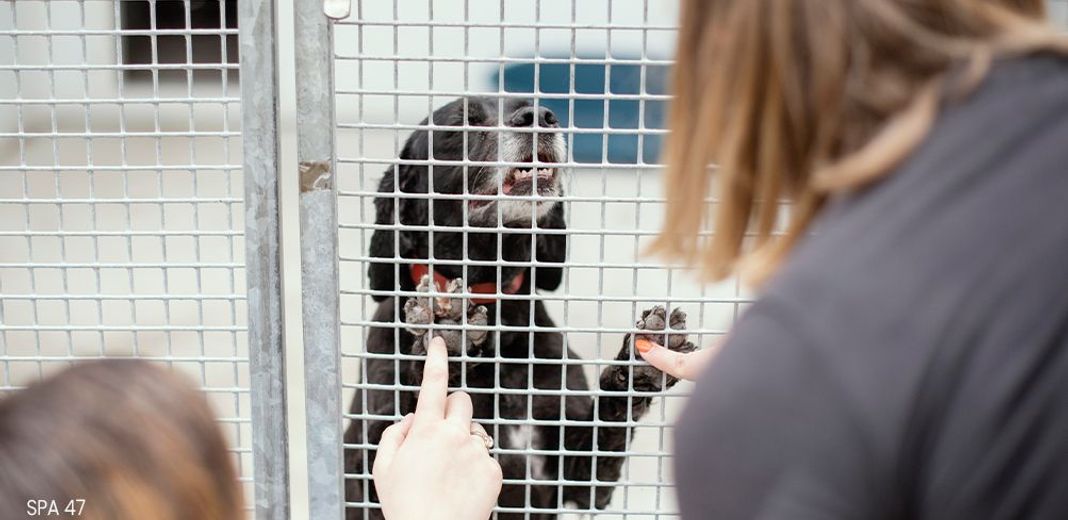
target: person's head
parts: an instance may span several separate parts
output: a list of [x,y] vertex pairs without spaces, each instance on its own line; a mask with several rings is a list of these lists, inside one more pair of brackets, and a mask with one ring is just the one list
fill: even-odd
[[36,510],[35,503],[27,506],[27,500],[54,500],[62,511],[71,500],[85,499],[81,517],[89,520],[180,519],[230,520],[242,516],[241,492],[226,444],[204,396],[185,378],[147,362],[130,360],[107,360],[77,365],[0,401],[0,503],[17,511]]
[[[737,271],[757,285],[769,276],[830,196],[862,188],[894,168],[924,137],[945,97],[964,95],[979,82],[993,58],[1042,49],[1068,50],[1061,35],[1044,23],[1044,0],[684,0],[673,81],[674,95],[666,153],[666,222],[651,250],[700,265],[706,278],[721,279]],[[789,225],[777,234],[784,200],[790,200]],[[719,178],[714,190],[710,178],[710,167]],[[705,201],[711,196],[715,202],[713,212]]]

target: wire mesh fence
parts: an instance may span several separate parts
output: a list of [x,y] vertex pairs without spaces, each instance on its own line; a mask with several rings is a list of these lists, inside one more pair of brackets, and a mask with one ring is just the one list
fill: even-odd
[[[643,0],[451,1],[355,2],[353,15],[335,26],[334,63],[336,78],[342,349],[347,429],[344,442],[347,517],[378,517],[369,471],[380,429],[411,411],[427,330],[449,337],[458,360],[450,386],[473,394],[477,419],[499,441],[493,452],[504,468],[505,488],[495,516],[531,518],[577,515],[656,518],[675,516],[671,482],[671,426],[689,387],[652,393],[624,337],[649,325],[649,319],[635,323],[651,305],[684,309],[691,341],[704,346],[722,336],[750,299],[735,281],[708,287],[697,283],[692,273],[641,254],[663,223],[659,150],[664,128],[665,76],[671,60],[678,4]],[[1053,19],[1068,20],[1065,2],[1050,3]],[[517,123],[531,109],[533,120]]]
[[[659,229],[663,203],[658,151],[664,129],[665,77],[674,37],[677,8],[675,2],[620,1],[551,1],[357,2],[353,16],[335,27],[335,52],[341,276],[342,351],[349,425],[345,443],[348,517],[377,517],[367,474],[380,428],[409,412],[422,338],[411,332],[430,328],[449,335],[455,321],[465,326],[455,352],[461,359],[452,385],[473,394],[477,418],[498,442],[493,452],[505,469],[505,489],[496,516],[533,518],[595,513],[611,517],[672,517],[670,425],[687,390],[685,382],[669,392],[651,391],[665,383],[658,372],[650,376],[623,340],[647,308],[657,305],[686,311],[691,341],[707,345],[724,332],[748,299],[734,282],[708,287],[696,284],[691,273],[640,254]],[[440,283],[430,292],[445,297],[447,279],[462,277],[466,295],[486,309],[412,324],[411,300],[419,302],[421,275],[432,269]]]
[[236,14],[228,1],[0,1],[0,392],[12,391],[80,360],[105,357],[137,357],[163,362],[193,377],[208,395],[230,444],[247,493],[251,491],[251,440],[245,291],[239,94],[237,81]]

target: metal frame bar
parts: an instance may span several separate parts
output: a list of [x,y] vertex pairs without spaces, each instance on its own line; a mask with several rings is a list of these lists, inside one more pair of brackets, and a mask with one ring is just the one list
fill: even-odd
[[295,49],[297,152],[299,167],[299,193],[306,429],[309,519],[341,519],[344,515],[344,486],[340,360],[340,338],[337,197],[335,178],[333,68],[332,22],[324,15],[322,0],[297,0],[294,5]]
[[244,164],[248,327],[251,393],[251,413],[253,429],[254,502],[255,516],[261,520],[287,520],[290,516],[288,435],[281,268],[282,257],[279,206],[279,116],[275,0],[244,0],[239,5],[239,36]]

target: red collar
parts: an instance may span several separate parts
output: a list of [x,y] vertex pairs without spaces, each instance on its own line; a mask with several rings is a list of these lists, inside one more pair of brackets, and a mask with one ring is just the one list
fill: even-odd
[[[482,294],[497,295],[497,285],[493,282],[482,282],[468,287],[468,292],[475,294]],[[520,271],[518,275],[511,280],[507,285],[501,288],[501,293],[506,294],[516,294],[524,282],[525,276],[524,271]],[[421,281],[423,276],[429,273],[429,267],[424,264],[412,264],[410,268],[411,279],[417,286]],[[435,270],[433,275],[437,291],[443,290],[446,287],[448,279],[439,271]],[[492,296],[487,298],[470,298],[471,302],[482,305],[495,303],[498,299]]]

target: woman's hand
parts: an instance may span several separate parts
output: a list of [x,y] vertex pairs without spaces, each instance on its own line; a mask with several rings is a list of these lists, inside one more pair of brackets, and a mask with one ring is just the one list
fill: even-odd
[[650,364],[668,374],[686,380],[694,380],[711,360],[718,351],[720,344],[687,353],[677,352],[668,349],[654,342],[644,339],[635,340],[635,345],[640,355]]
[[485,435],[481,426],[472,423],[472,404],[469,395],[460,391],[447,396],[448,369],[446,348],[443,339],[436,337],[429,344],[423,379],[415,413],[409,415],[383,432],[372,472],[375,485],[386,520],[416,520],[437,519],[460,520],[484,520],[488,518],[501,490],[502,474],[499,464],[489,454],[483,438],[471,432],[473,427]]

